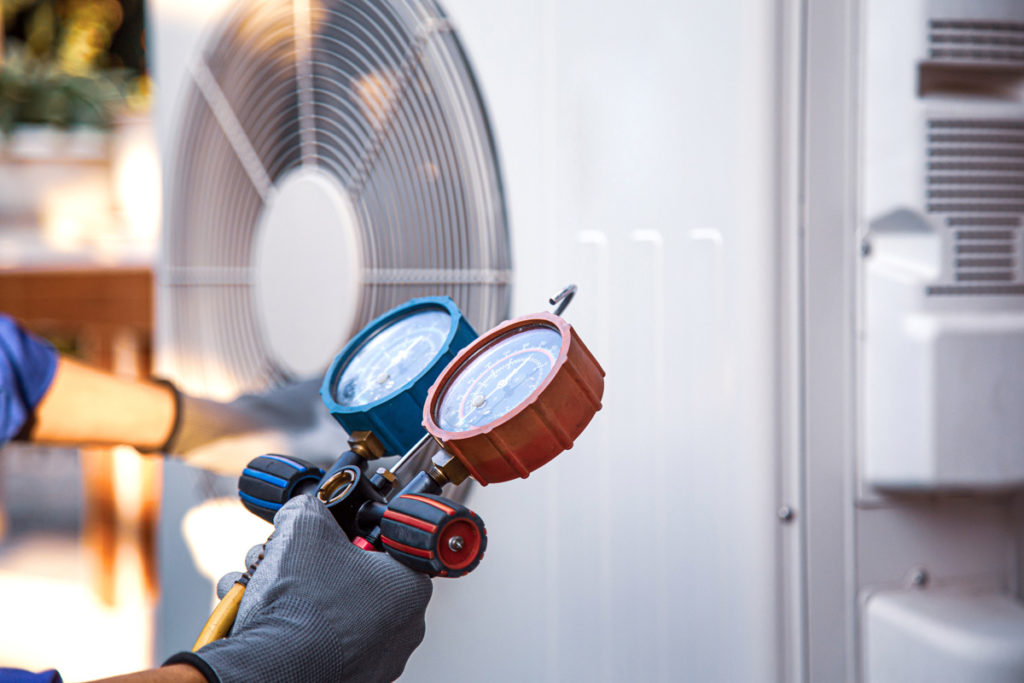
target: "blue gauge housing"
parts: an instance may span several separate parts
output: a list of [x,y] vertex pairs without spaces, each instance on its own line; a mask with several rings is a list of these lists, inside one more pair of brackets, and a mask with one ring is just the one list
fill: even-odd
[[[475,340],[478,336],[450,297],[417,297],[389,311],[372,321],[350,340],[333,361],[324,378],[320,392],[323,402],[331,414],[348,433],[363,430],[372,431],[384,446],[389,455],[404,454],[427,432],[422,424],[423,407],[429,388],[458,352]],[[450,325],[446,337],[425,367],[400,385],[392,387],[385,396],[357,405],[343,405],[336,397],[335,392],[340,379],[353,360],[377,338],[394,325],[432,310],[448,313]],[[416,339],[415,328],[406,333],[406,339]]]

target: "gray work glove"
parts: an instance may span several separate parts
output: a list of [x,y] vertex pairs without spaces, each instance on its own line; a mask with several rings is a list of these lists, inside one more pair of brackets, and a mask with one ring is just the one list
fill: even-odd
[[324,408],[319,395],[320,380],[309,380],[275,388],[258,394],[245,394],[229,402],[198,398],[179,392],[177,403],[178,416],[174,432],[161,450],[171,455],[180,457],[192,465],[224,474],[236,474],[247,465],[252,453],[304,453],[304,459],[320,462],[332,462],[345,443],[346,434]]
[[432,591],[430,579],[396,562],[385,553],[364,551],[353,545],[324,506],[311,496],[301,495],[286,503],[275,515],[275,529],[249,582],[230,636],[206,646],[198,652],[177,654],[166,663],[187,662],[200,669],[210,681],[250,683],[292,681],[392,681],[402,673],[407,660],[424,636],[424,613]]

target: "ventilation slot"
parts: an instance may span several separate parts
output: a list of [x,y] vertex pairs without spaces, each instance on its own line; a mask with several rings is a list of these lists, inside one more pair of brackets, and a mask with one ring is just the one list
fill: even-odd
[[944,285],[934,285],[927,288],[927,294],[934,296],[962,296],[966,295],[981,296],[1019,296],[1024,295],[1024,285],[986,286]]
[[944,284],[928,287],[928,294],[1023,295],[1022,248],[1019,235],[1024,213],[1024,121],[1004,119],[964,119],[942,118],[928,121],[927,142],[928,158],[925,191],[927,212],[942,215],[953,236]]
[[1012,282],[1016,279],[1017,253],[1016,230],[973,230],[961,229],[956,231],[954,255],[955,280],[960,283],[979,283]]
[[1024,70],[1024,24],[1008,22],[990,22],[947,20],[935,20],[930,22],[929,39],[929,58],[934,61],[947,63],[1010,66]]
[[[929,121],[927,146],[929,160],[926,188],[927,209],[930,213],[951,214],[984,214],[980,216],[970,216],[970,220],[1007,221],[1014,225],[1019,224],[1019,216],[1024,213],[1024,121],[1008,120],[960,120],[942,119]],[[997,214],[1011,214],[1001,218]]]

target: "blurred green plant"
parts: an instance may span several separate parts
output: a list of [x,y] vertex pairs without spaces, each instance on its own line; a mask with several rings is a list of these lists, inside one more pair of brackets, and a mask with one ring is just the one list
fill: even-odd
[[78,126],[109,128],[117,109],[124,105],[126,91],[129,86],[129,74],[127,70],[108,70],[80,75],[69,73],[53,62],[41,61],[30,56],[22,47],[9,48],[0,71],[0,132],[8,135],[20,124],[47,124],[63,128]]
[[[0,132],[8,136],[19,124],[47,124],[65,128],[80,126],[106,128],[110,126],[118,109],[127,106],[135,108],[148,99],[149,79],[137,70],[110,67],[117,62],[110,52],[113,37],[125,19],[123,0],[1,0],[3,23],[8,26],[18,18],[22,40],[8,40],[0,66]],[[136,0],[132,4],[136,17],[139,8]]]

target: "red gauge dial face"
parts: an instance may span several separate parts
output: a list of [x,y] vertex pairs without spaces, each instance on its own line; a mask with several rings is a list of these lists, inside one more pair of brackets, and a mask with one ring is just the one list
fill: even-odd
[[493,341],[479,351],[447,384],[437,407],[436,417],[438,426],[449,432],[463,432],[486,425],[506,415],[530,397],[549,375],[556,363],[562,343],[561,332],[544,324],[518,328]]

